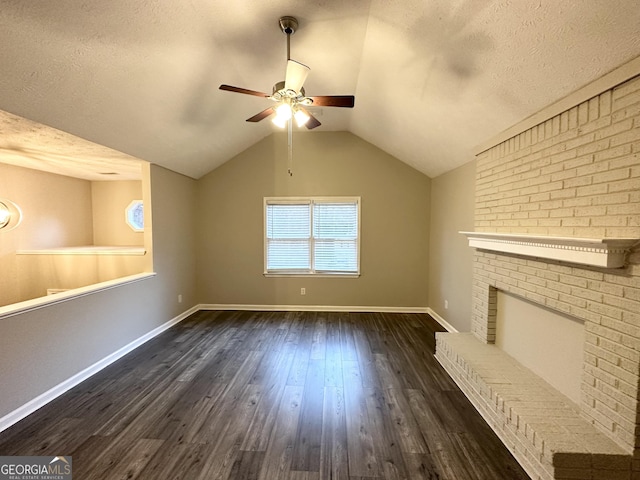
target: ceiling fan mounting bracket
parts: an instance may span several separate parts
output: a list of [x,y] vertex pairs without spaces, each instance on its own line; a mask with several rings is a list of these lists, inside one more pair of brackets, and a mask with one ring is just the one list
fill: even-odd
[[279,26],[283,33],[287,35],[291,35],[295,33],[298,28],[298,22],[296,18],[291,16],[284,16],[279,19]]

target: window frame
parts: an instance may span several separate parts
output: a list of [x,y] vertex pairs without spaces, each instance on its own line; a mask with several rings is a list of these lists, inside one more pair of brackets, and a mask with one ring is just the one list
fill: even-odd
[[[144,204],[143,200],[133,200],[128,205],[125,210],[125,221],[128,226],[135,232],[144,232]],[[142,209],[142,224],[137,224],[135,221],[136,219],[134,211],[138,209]]]
[[[264,197],[263,202],[263,276],[268,277],[351,277],[355,278],[361,275],[361,198],[360,196],[311,196],[307,197]],[[315,203],[355,203],[357,208],[357,226],[356,255],[357,271],[353,272],[328,271],[324,270],[316,271],[314,263],[315,239],[313,233],[314,222],[313,209]],[[307,271],[294,270],[268,271],[267,266],[268,238],[267,235],[267,206],[270,204],[283,204],[298,205],[305,204],[309,205],[310,211],[310,258],[311,268]]]

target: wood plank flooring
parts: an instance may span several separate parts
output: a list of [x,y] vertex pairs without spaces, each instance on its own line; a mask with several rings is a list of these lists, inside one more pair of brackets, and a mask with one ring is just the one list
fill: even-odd
[[204,312],[199,312],[144,345],[1,434],[0,455],[72,455],[74,478],[78,480],[145,479],[365,480],[380,479],[483,480],[529,480],[521,468],[434,359],[434,332],[442,328],[427,315],[409,314],[294,312]]

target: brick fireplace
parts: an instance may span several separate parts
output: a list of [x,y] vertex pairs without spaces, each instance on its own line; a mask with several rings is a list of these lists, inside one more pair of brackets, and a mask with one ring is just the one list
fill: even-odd
[[[439,334],[436,356],[534,479],[640,479],[640,250],[634,240],[640,238],[640,77],[635,77],[516,135],[478,154],[476,173],[475,232],[528,237],[579,239],[600,243],[607,240],[628,239],[614,266],[578,263],[560,253],[543,258],[534,250],[523,252],[475,245],[472,334]],[[495,351],[496,315],[496,292],[500,290],[585,321],[584,359],[579,406],[567,402],[561,409],[562,397],[551,391],[547,397],[543,379],[539,386],[534,376],[521,390],[530,389],[537,398],[526,401],[522,392],[516,393],[511,377],[526,377],[507,355]],[[539,420],[551,411],[566,419],[545,424]],[[532,411],[531,405],[555,404],[559,409]],[[584,441],[585,436],[595,440],[591,443]],[[526,421],[527,416],[538,420]]]

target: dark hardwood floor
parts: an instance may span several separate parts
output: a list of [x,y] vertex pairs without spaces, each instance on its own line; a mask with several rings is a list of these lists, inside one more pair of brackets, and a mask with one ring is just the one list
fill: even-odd
[[180,323],[76,387],[0,435],[0,455],[72,455],[75,480],[110,479],[290,479],[294,480],[339,479],[525,480],[529,478],[434,359],[434,332],[442,328],[426,314],[202,312]]

